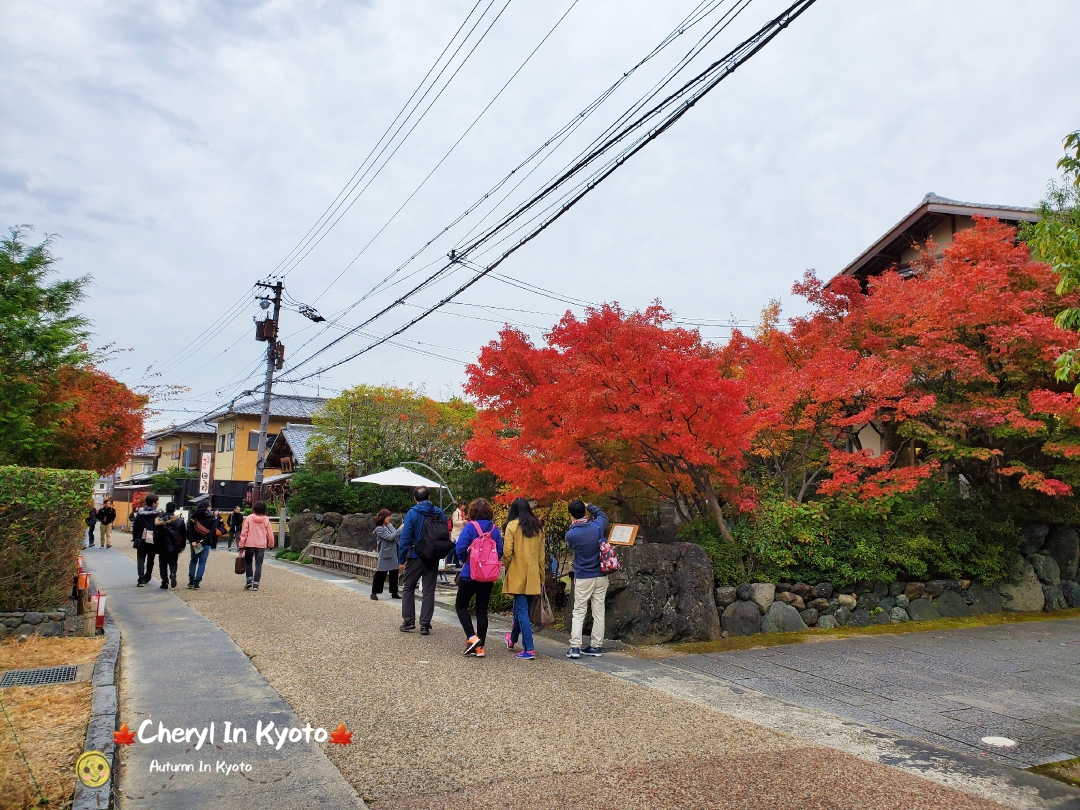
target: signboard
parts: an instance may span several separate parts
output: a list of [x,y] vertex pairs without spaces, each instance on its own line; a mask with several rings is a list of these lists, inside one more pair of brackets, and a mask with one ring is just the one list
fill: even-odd
[[199,480],[199,494],[209,494],[212,459],[212,453],[204,452],[201,456],[201,464]]
[[628,524],[612,524],[609,534],[608,542],[613,545],[633,546],[640,526]]

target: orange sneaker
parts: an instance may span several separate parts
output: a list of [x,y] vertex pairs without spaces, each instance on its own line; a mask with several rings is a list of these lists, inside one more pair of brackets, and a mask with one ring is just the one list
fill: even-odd
[[483,658],[485,655],[484,646],[479,646],[475,648],[473,654],[479,658]]
[[464,655],[475,655],[477,648],[481,647],[481,641],[479,637],[474,635],[467,640],[464,651]]

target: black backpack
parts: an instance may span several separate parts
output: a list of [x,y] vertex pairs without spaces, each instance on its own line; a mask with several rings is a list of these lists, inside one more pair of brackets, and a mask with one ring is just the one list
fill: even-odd
[[416,545],[416,552],[419,557],[425,560],[432,561],[446,557],[453,546],[445,517],[438,513],[425,514],[420,537]]

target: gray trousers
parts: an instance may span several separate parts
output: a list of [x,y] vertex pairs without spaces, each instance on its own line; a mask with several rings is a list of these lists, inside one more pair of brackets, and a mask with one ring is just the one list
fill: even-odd
[[422,586],[422,600],[420,614],[420,627],[430,627],[434,611],[436,579],[438,571],[438,559],[427,562],[418,558],[411,558],[407,560],[402,583],[402,618],[404,626],[415,625],[415,591],[418,581]]

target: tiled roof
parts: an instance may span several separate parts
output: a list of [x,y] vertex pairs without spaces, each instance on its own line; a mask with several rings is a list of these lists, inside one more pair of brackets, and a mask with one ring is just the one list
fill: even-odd
[[285,440],[291,450],[295,464],[304,465],[309,442],[314,432],[314,426],[289,423],[280,433],[278,441]]
[[[310,420],[327,400],[323,398],[273,394],[271,400],[270,416],[278,417]],[[262,396],[250,395],[245,397],[239,397],[221,409],[202,417],[208,422],[220,420],[231,415],[260,415],[262,411]]]
[[144,442],[144,444],[134,451],[133,456],[136,457],[140,457],[155,456],[157,452],[156,447],[153,442]]
[[146,439],[156,439],[181,433],[208,434],[212,435],[216,433],[216,426],[205,421],[203,416],[185,423],[171,426],[148,435]]

